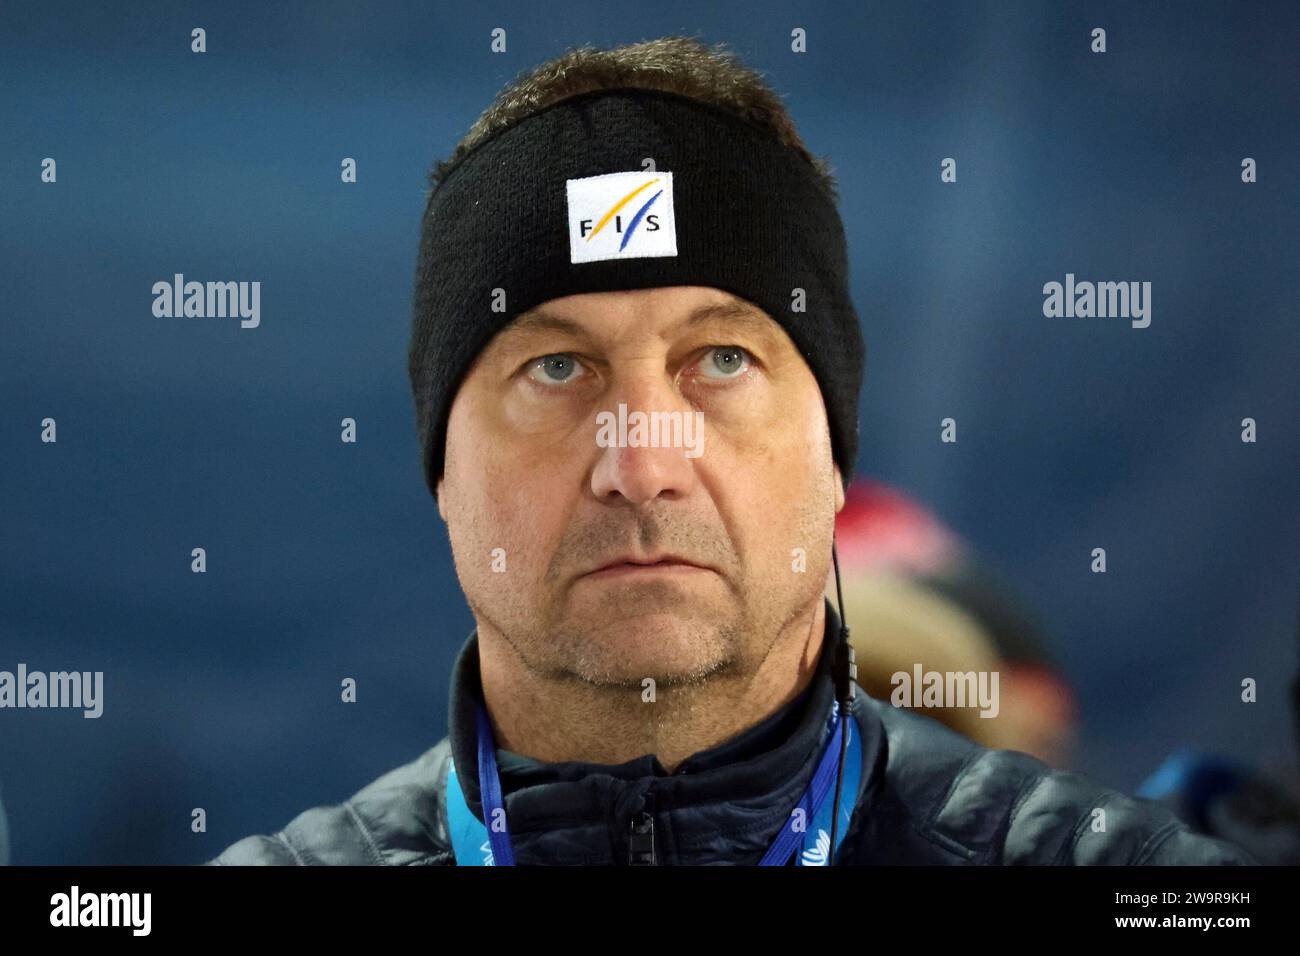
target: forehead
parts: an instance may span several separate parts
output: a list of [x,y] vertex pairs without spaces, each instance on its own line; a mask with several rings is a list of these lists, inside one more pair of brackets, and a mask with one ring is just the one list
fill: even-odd
[[593,340],[609,340],[647,334],[668,338],[706,326],[728,328],[762,337],[783,336],[784,330],[764,311],[756,305],[721,290],[703,287],[671,287],[658,289],[583,294],[553,299],[519,316],[498,337],[502,346],[543,335],[564,335]]

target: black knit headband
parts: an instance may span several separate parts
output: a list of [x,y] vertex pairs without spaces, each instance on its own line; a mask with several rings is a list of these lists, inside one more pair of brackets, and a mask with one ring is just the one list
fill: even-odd
[[[480,143],[449,171],[431,195],[422,226],[408,359],[426,480],[433,494],[442,472],[447,420],[455,393],[478,354],[511,320],[550,299],[579,293],[693,285],[725,290],[760,307],[787,331],[819,383],[828,417],[834,453],[846,486],[852,474],[857,445],[857,402],[863,374],[864,342],[849,294],[846,245],[837,206],[807,158],[759,126],[698,100],[662,91],[621,89],[582,94],[547,107]],[[501,294],[504,290],[505,311],[492,311]]]

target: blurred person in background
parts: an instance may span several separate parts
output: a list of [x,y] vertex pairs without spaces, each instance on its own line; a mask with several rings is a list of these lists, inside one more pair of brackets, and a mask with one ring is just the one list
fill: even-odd
[[[999,672],[998,714],[983,718],[978,707],[924,707],[911,702],[899,706],[934,719],[986,747],[1022,751],[1064,770],[1070,766],[1077,741],[1077,704],[1070,682],[1054,661],[1046,634],[1012,588],[980,555],[933,512],[901,490],[879,481],[861,478],[850,485],[835,527],[844,605],[857,660],[859,685],[873,697],[891,702],[902,678],[919,665],[923,672]],[[1228,755],[1186,746],[1173,751],[1136,791],[1137,796],[1164,804],[1195,832],[1233,842],[1267,865],[1300,865],[1300,783],[1294,771],[1266,774]],[[1291,684],[1296,739],[1300,742],[1300,676]],[[834,574],[828,578],[827,595],[835,597]]]
[[[835,525],[846,616],[857,656],[859,684],[874,698],[890,701],[904,676],[912,676],[917,665],[925,672],[998,672],[999,701],[996,716],[982,716],[978,707],[910,707],[985,746],[1025,752],[1061,769],[1070,763],[1076,738],[1076,703],[1071,685],[1052,659],[1044,634],[1014,592],[972,548],[928,509],[902,491],[873,479],[853,481]],[[834,597],[834,575],[828,581],[827,594]]]

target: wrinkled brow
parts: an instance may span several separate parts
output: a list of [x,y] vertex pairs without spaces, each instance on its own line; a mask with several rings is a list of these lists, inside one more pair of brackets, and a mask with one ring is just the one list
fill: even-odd
[[[707,304],[696,309],[681,323],[681,327],[692,327],[711,320],[733,322],[749,328],[753,332],[769,336],[774,330],[774,321],[756,307],[741,301],[733,300],[725,302]],[[508,339],[522,338],[532,333],[548,331],[571,335],[575,338],[585,340],[590,338],[589,332],[583,325],[570,319],[550,313],[539,307],[520,316],[502,333],[503,345],[508,345]]]

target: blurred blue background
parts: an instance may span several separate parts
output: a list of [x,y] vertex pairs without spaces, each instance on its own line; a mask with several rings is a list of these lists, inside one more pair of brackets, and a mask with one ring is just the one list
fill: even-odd
[[[104,716],[88,721],[77,711],[0,710],[0,774],[15,864],[200,863],[245,834],[274,831],[307,806],[338,801],[443,736],[450,662],[473,626],[455,577],[444,528],[422,480],[405,364],[417,237],[427,175],[510,78],[575,44],[611,45],[675,33],[728,44],[784,95],[810,147],[835,163],[868,353],[859,470],[910,490],[989,556],[1040,615],[1083,707],[1077,768],[1130,791],[1173,749],[1191,744],[1279,770],[1295,766],[1287,688],[1296,671],[1296,591],[1300,554],[1297,277],[1297,6],[1289,3],[662,3],[290,4],[13,4],[0,7],[0,256],[4,306],[0,340],[0,669],[104,670]],[[151,286],[178,271],[193,279],[262,281],[261,328],[243,330],[235,319],[155,319]],[[1152,281],[1152,321],[1044,318],[1042,286],[1070,272],[1081,279]],[[1108,574],[1089,573],[1090,550],[1107,548]],[[359,422],[356,446],[338,441],[343,416]],[[1259,703],[1240,703],[1239,681],[1257,678]],[[959,443],[939,442],[939,421],[957,419]],[[358,159],[358,183],[340,183],[342,157]],[[191,548],[207,548],[208,573],[190,573]],[[957,158],[958,183],[940,183],[939,161]],[[789,52],[793,27],[808,30],[808,54]],[[1092,27],[1107,29],[1108,53],[1089,52]],[[40,183],[42,158],[58,160],[58,184]],[[58,419],[58,444],[38,440],[44,417]],[[358,703],[340,703],[339,681],[357,679]],[[207,29],[207,54],[189,52],[193,26]],[[1240,182],[1244,156],[1258,160],[1259,183]],[[1259,442],[1240,442],[1242,417],[1257,419]],[[508,54],[489,52],[494,27],[507,29]],[[190,832],[193,807],[207,810],[207,833]]]

